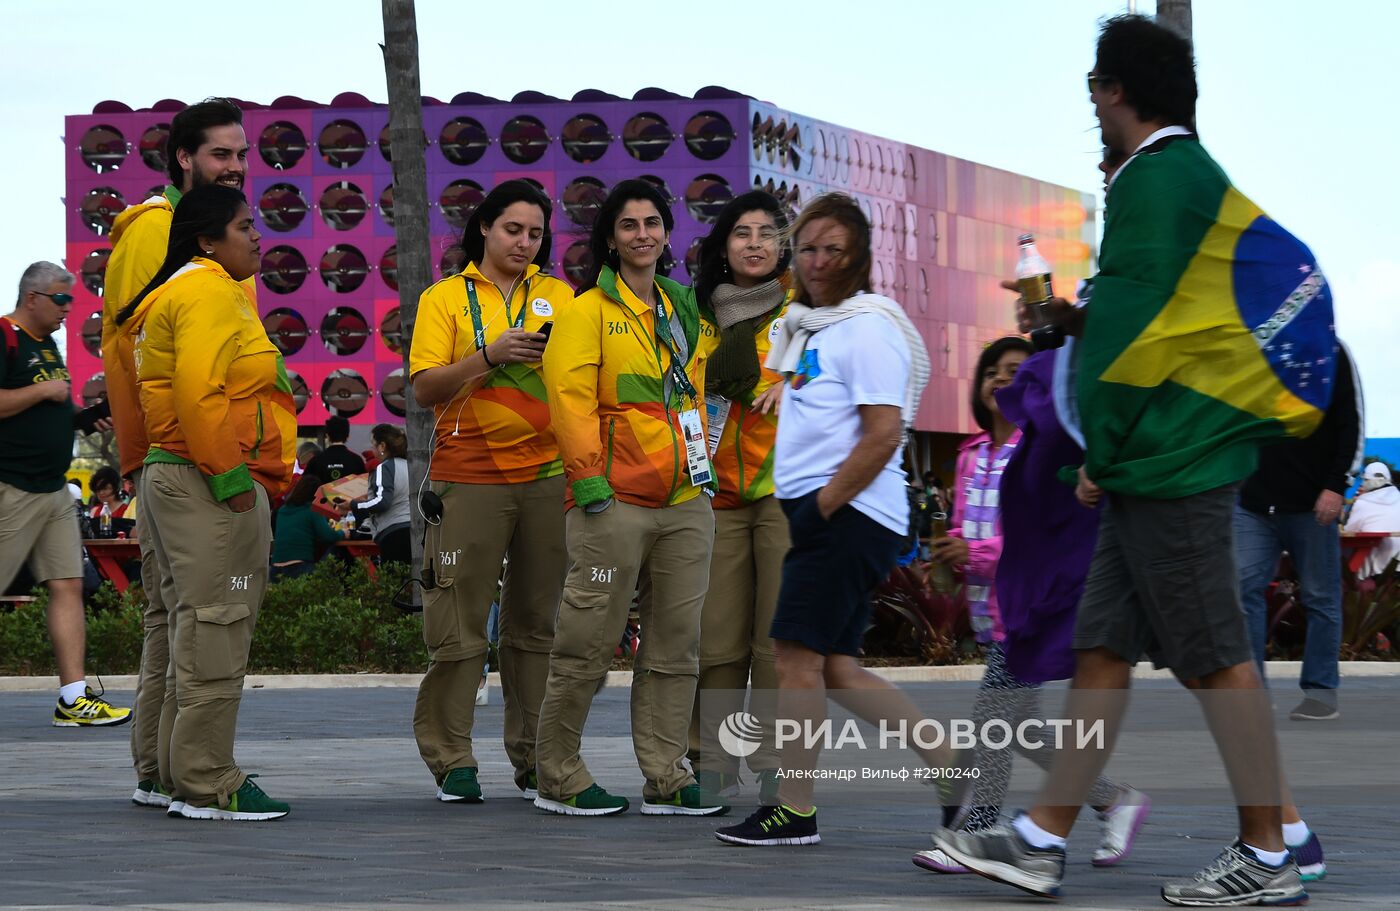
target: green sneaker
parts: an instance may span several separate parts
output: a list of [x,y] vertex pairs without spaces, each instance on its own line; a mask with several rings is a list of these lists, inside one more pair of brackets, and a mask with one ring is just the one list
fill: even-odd
[[655,798],[645,798],[640,812],[644,815],[674,815],[721,816],[729,813],[730,807],[719,798],[704,791],[699,784],[691,784],[683,787],[669,797]]
[[535,768],[531,768],[525,772],[523,776],[518,776],[516,783],[521,790],[521,794],[522,798],[532,801],[538,797],[538,781]]
[[696,773],[696,780],[703,791],[721,798],[732,798],[738,796],[740,789],[739,777],[735,774],[717,771],[701,770]]
[[171,803],[171,795],[160,783],[149,779],[143,779],[138,784],[136,789],[133,793],[131,799],[134,804],[142,806],[152,806],[162,808],[168,808]]
[[483,803],[482,791],[477,780],[477,768],[457,768],[449,771],[438,790],[436,795],[438,800],[446,802],[463,801],[469,803]]
[[759,805],[765,807],[776,807],[780,803],[778,795],[780,782],[778,769],[764,769],[757,772],[757,778],[759,785]]
[[248,775],[238,790],[231,796],[228,806],[221,809],[215,805],[197,807],[185,802],[179,813],[183,818],[246,821],[264,821],[284,817],[291,811],[288,803],[272,800],[253,780],[256,775]]
[[580,793],[563,801],[558,801],[539,796],[535,798],[534,804],[537,808],[561,815],[590,816],[616,815],[625,812],[631,804],[625,797],[612,795],[595,783]]

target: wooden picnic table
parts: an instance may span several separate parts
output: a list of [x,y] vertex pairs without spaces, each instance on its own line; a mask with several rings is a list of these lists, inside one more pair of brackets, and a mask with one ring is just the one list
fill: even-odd
[[1349,570],[1353,578],[1358,574],[1370,553],[1383,541],[1392,537],[1400,537],[1400,532],[1344,532],[1340,535],[1341,544],[1345,558],[1344,566]]
[[366,538],[349,538],[336,542],[334,546],[343,549],[351,556],[360,560],[365,566],[367,574],[371,580],[376,579],[376,567],[373,558],[379,555],[380,551],[377,544],[373,540]]
[[124,564],[140,560],[140,550],[138,541],[127,538],[84,539],[83,546],[101,575],[113,584],[119,593],[123,593],[130,587],[130,580],[125,573]]

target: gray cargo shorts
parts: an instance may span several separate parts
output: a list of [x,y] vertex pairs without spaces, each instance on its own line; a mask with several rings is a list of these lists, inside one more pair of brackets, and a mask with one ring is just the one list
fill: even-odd
[[1229,485],[1182,498],[1164,500],[1109,494],[1075,627],[1073,645],[1076,650],[1106,648],[1133,664],[1146,653],[1158,667],[1170,667],[1179,679],[1192,679],[1254,659],[1241,601],[1233,544],[1233,513],[1237,498],[1237,485]]

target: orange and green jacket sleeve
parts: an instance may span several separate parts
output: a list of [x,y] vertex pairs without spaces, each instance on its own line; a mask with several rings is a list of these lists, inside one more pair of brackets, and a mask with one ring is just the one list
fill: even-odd
[[551,420],[574,502],[585,506],[613,497],[613,491],[606,476],[605,445],[600,433],[599,384],[603,356],[601,295],[585,293],[558,314],[543,360],[544,373]]

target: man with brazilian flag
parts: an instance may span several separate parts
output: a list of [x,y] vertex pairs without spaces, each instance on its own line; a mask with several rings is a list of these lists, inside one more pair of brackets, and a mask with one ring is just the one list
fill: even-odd
[[[1094,554],[1074,625],[1075,675],[1066,714],[1087,724],[1104,722],[1113,744],[1136,660],[1147,654],[1198,693],[1235,791],[1240,837],[1199,874],[1163,886],[1162,899],[1175,905],[1301,904],[1307,900],[1295,859],[1284,846],[1278,752],[1273,725],[1240,604],[1231,523],[1241,482],[1255,470],[1260,445],[1284,437],[1306,437],[1319,425],[1330,402],[1337,348],[1329,287],[1309,250],[1236,189],[1195,136],[1196,81],[1189,42],[1141,15],[1110,18],[1102,28],[1088,85],[1106,150],[1128,157],[1109,183],[1100,264],[1090,303],[1078,309],[1057,298],[1047,309],[1073,337],[1073,396],[1061,419],[1077,417],[1086,454],[1075,494],[1086,507],[1106,500]],[[1109,759],[1107,750],[1060,751],[1035,806],[1004,828],[977,833],[939,832],[936,845],[971,870],[1035,894],[1059,896],[1068,835],[1090,784]]]

